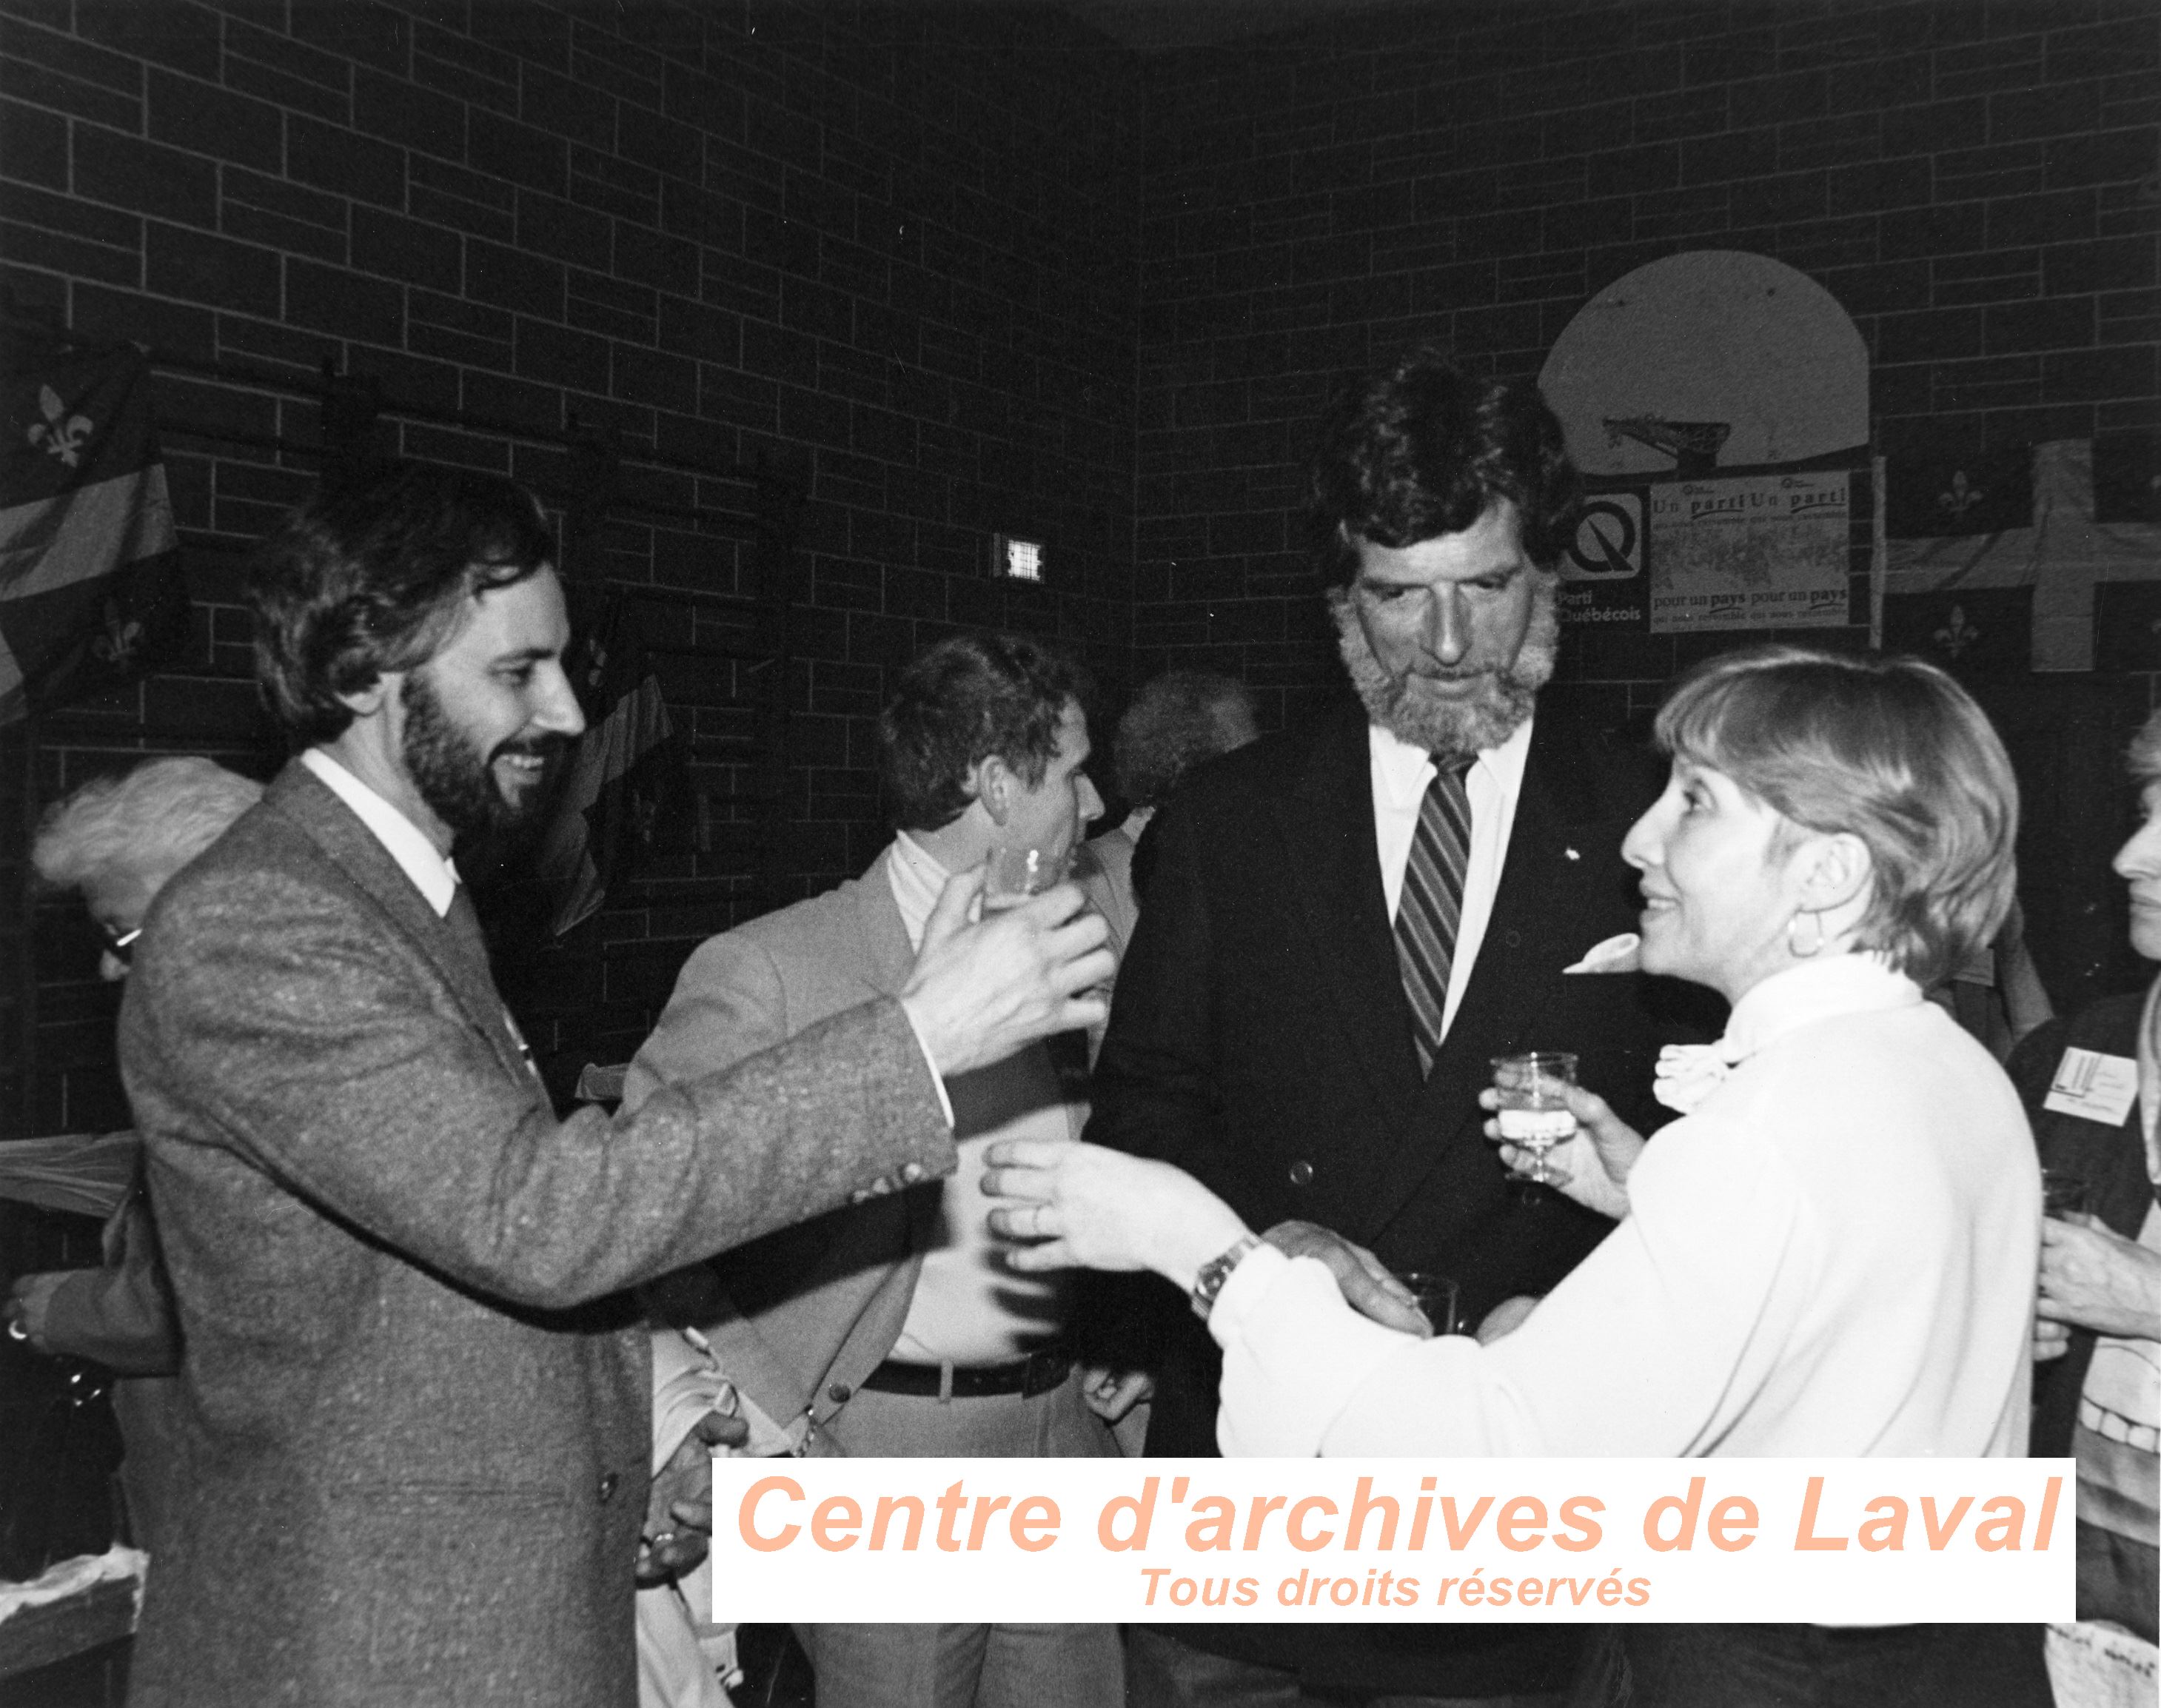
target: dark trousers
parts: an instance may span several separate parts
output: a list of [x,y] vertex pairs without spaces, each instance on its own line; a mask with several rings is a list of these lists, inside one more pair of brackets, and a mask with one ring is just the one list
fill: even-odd
[[1211,1653],[1144,1626],[1127,1627],[1127,1708],[1564,1708],[1570,1700],[1567,1691],[1474,1697],[1350,1695],[1309,1690],[1293,1670]]
[[1608,1657],[1617,1644],[1619,1661],[1603,1694],[1606,1708],[2053,1708],[2039,1625],[1925,1624],[1865,1628],[1785,1625],[1712,1624],[1615,1627],[1609,1633]]

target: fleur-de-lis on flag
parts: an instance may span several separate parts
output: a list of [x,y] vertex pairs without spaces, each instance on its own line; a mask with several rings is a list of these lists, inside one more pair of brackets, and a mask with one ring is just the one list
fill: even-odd
[[58,457],[66,467],[74,468],[79,464],[81,447],[96,429],[92,419],[81,414],[68,415],[65,404],[49,385],[40,386],[39,406],[45,420],[30,426],[27,431],[27,441]]
[[104,664],[122,667],[130,664],[148,639],[143,622],[125,615],[117,602],[108,599],[104,605],[104,633],[91,641],[91,652]]
[[1945,627],[1934,632],[1934,639],[1955,660],[1970,646],[1978,642],[1982,637],[1981,631],[1968,622],[1962,606],[1954,604]]
[[1982,503],[1987,495],[1983,490],[1971,486],[1966,473],[1961,470],[1953,472],[1949,490],[1938,495],[1936,502],[1939,508],[1947,512],[1954,520],[1962,519],[1968,510]]

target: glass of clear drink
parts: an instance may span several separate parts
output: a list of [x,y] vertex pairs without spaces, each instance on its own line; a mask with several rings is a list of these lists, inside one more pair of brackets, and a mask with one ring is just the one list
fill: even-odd
[[1566,1101],[1566,1088],[1575,1086],[1578,1057],[1573,1053],[1539,1050],[1492,1058],[1493,1084],[1497,1097],[1497,1123],[1502,1139],[1531,1156],[1529,1167],[1512,1169],[1508,1178],[1539,1185],[1553,1184],[1546,1159],[1554,1148],[1575,1136],[1578,1124]]

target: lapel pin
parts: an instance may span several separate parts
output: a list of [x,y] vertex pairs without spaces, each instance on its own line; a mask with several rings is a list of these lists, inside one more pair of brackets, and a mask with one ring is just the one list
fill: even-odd
[[1565,847],[1564,851],[1565,857],[1570,861],[1579,861],[1580,857],[1577,850],[1573,847]]

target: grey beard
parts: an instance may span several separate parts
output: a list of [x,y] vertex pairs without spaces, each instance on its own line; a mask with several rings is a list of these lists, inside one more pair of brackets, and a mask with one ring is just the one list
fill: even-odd
[[1370,720],[1407,744],[1434,752],[1466,755],[1498,747],[1531,715],[1538,691],[1553,675],[1560,630],[1554,580],[1540,578],[1523,642],[1508,669],[1487,675],[1478,695],[1469,700],[1442,698],[1414,671],[1396,679],[1383,666],[1367,637],[1349,589],[1330,588],[1327,597],[1338,633],[1339,653]]

